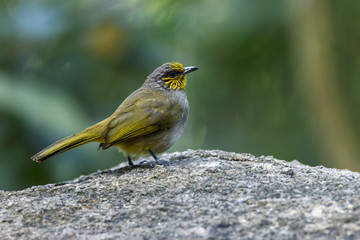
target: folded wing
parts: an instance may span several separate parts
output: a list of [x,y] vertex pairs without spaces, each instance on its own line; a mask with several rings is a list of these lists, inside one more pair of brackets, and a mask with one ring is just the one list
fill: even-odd
[[178,104],[170,99],[162,100],[157,99],[152,92],[151,95],[144,93],[133,96],[131,104],[125,104],[119,107],[111,121],[108,124],[105,136],[105,141],[102,145],[102,148],[105,149],[115,144],[123,142],[136,140],[138,138],[153,134],[173,127],[181,117],[184,112]]

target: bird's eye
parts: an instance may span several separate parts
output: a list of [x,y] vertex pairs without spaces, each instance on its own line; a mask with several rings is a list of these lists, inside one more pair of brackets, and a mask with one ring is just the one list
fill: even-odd
[[177,73],[175,72],[170,72],[168,75],[168,77],[172,78],[176,77]]

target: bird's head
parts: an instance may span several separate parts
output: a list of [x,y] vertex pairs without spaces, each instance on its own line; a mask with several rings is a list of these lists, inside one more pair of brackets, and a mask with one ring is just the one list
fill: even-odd
[[176,62],[172,62],[170,63],[166,63],[162,65],[153,71],[148,77],[146,81],[146,82],[151,83],[155,83],[167,89],[174,90],[180,90],[185,88],[188,74],[198,69],[197,67],[193,66],[185,67],[181,64]]

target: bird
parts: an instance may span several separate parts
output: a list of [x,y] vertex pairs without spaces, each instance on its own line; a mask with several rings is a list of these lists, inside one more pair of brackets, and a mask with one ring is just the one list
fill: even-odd
[[135,166],[131,159],[143,155],[150,154],[159,165],[168,165],[168,162],[160,160],[156,155],[165,151],[175,144],[183,132],[188,120],[189,110],[189,105],[185,89],[187,82],[188,74],[199,69],[194,66],[184,67],[181,63],[175,62],[169,62],[163,64],[154,70],[146,79],[142,86],[129,95],[109,117],[93,125],[78,133],[59,140],[45,148],[30,158],[37,162],[42,162],[47,159],[90,142],[99,142],[98,150],[101,149],[105,150],[113,146],[117,148],[127,156],[129,166]]

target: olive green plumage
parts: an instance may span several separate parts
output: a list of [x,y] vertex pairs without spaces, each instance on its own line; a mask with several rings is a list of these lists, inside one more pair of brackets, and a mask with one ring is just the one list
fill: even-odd
[[197,67],[184,67],[179,63],[165,63],[156,69],[147,78],[143,85],[124,100],[124,101],[112,115],[104,120],[78,133],[60,140],[47,147],[32,157],[34,161],[41,162],[53,156],[90,142],[100,142],[99,148],[105,149],[114,146],[128,155],[129,164],[133,165],[130,156],[137,156],[149,153],[153,156],[158,163],[163,164],[155,154],[163,152],[170,148],[178,139],[182,133],[187,122],[189,110],[188,102],[185,90],[187,74],[198,69]]

